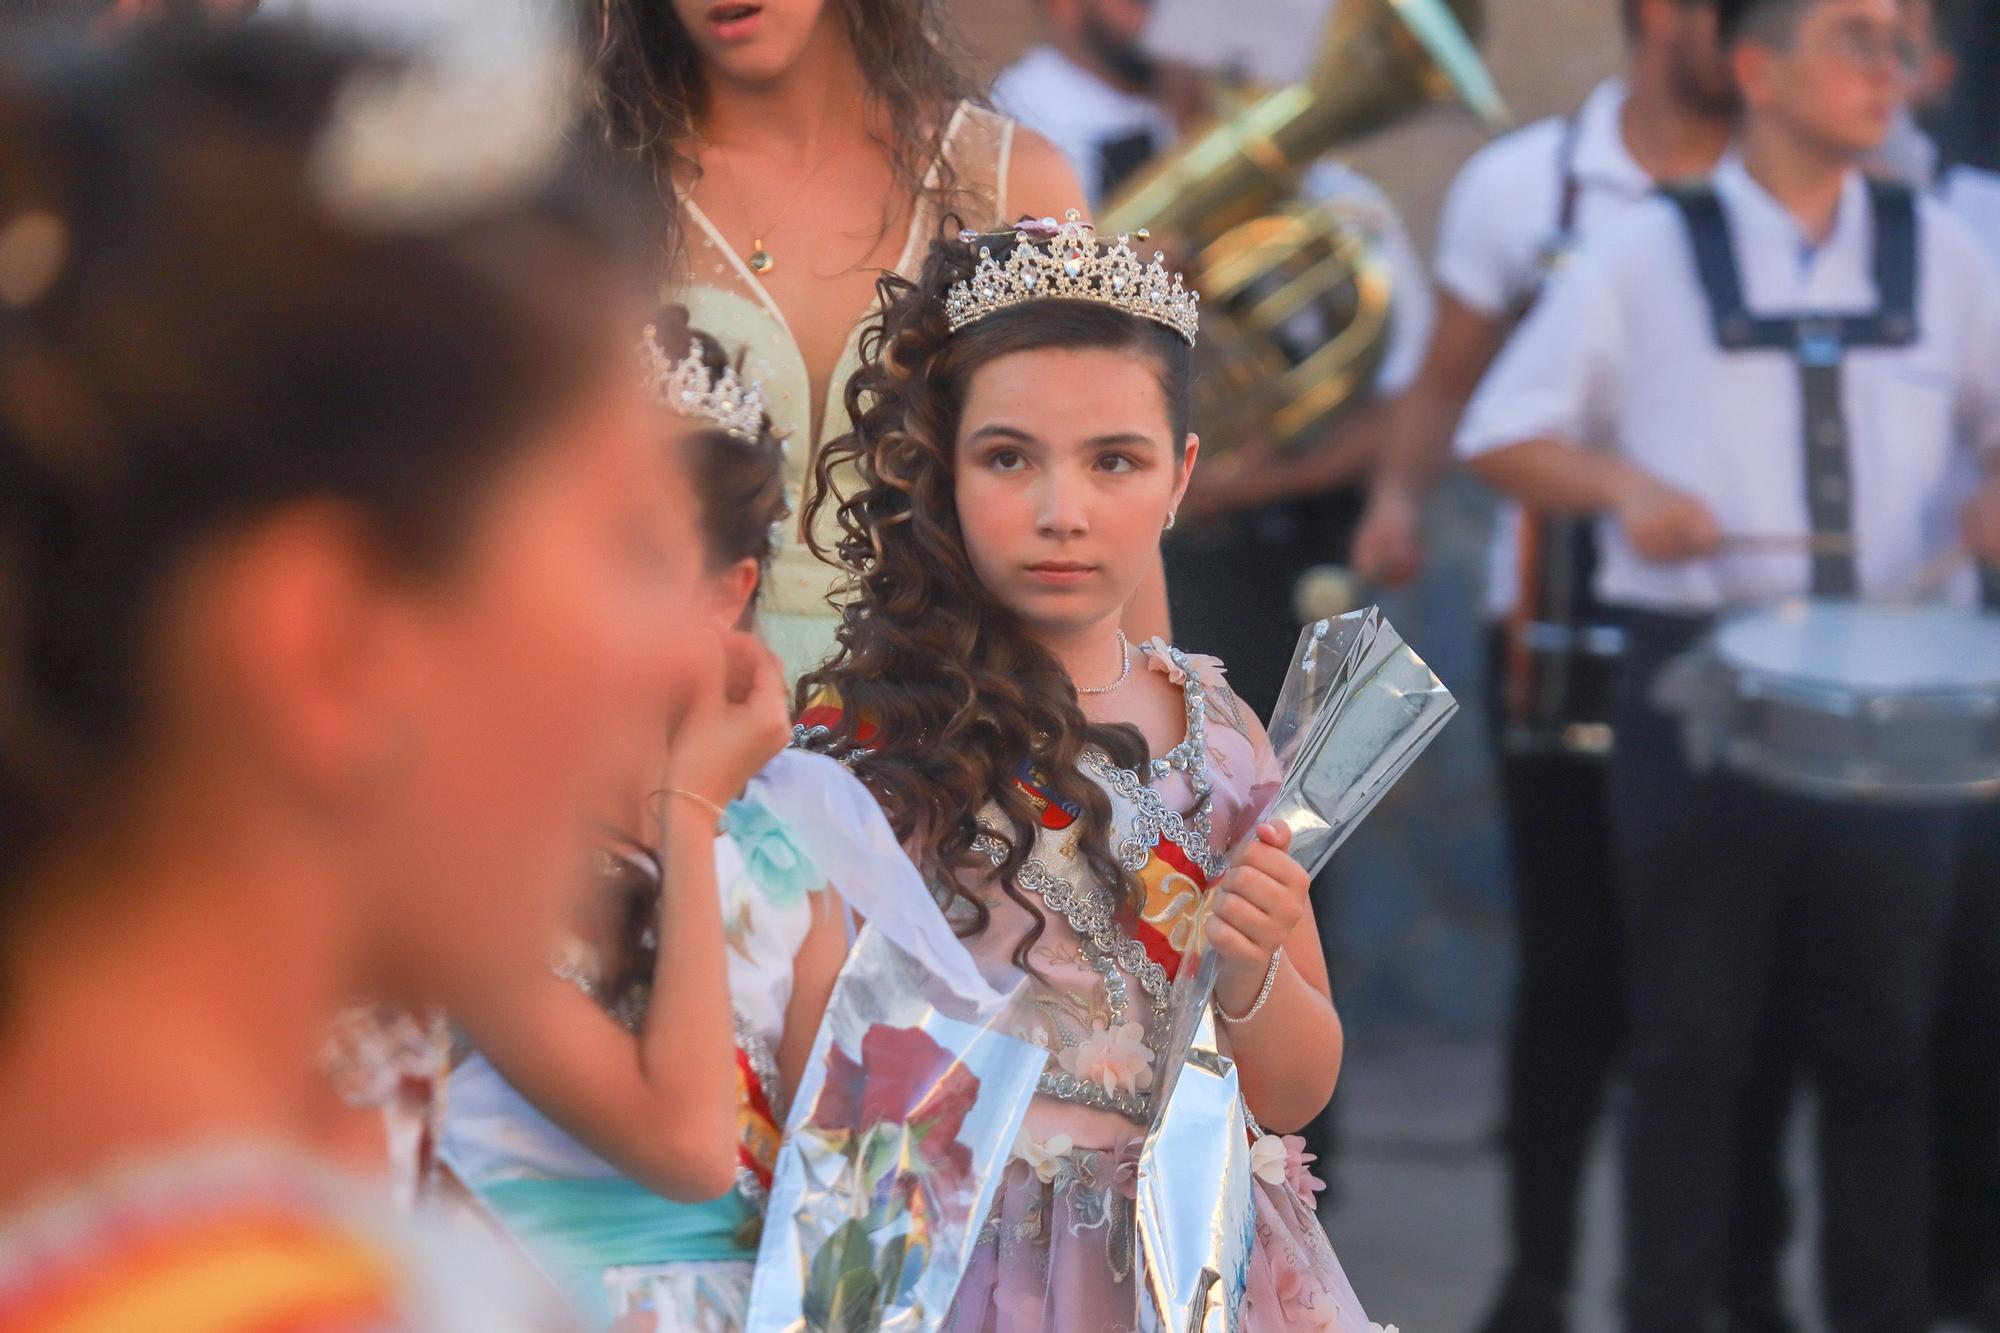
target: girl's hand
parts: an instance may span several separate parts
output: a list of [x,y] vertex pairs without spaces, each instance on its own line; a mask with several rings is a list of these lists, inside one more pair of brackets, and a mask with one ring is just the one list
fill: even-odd
[[723,807],[736,798],[755,774],[791,741],[790,718],[781,668],[776,658],[752,633],[723,630],[673,742],[665,772],[666,786],[693,792]]
[[1292,835],[1285,825],[1273,822],[1260,827],[1242,862],[1223,880],[1223,900],[1207,924],[1207,939],[1218,955],[1218,994],[1246,988],[1252,998],[1261,986],[1273,955],[1284,945],[1307,910],[1310,880],[1304,869],[1287,855]]

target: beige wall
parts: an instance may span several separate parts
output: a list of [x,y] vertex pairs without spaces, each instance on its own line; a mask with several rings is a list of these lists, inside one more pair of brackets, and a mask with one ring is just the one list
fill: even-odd
[[[1486,32],[1480,46],[1519,124],[1573,108],[1596,81],[1616,68],[1620,56],[1616,0],[1488,0]],[[1360,169],[1374,177],[1393,198],[1421,247],[1428,253],[1436,211],[1456,166],[1487,137],[1484,129],[1465,112],[1443,109],[1411,120],[1355,146],[1346,156]],[[960,37],[987,75],[1005,64],[1034,38],[1033,0],[954,0]]]

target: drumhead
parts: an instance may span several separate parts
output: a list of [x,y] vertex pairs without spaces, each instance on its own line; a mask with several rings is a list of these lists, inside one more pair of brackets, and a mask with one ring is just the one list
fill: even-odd
[[2000,687],[2000,617],[1943,606],[1876,606],[1817,601],[1802,601],[1736,615],[1723,623],[1714,637],[1717,658],[1737,670],[1877,693],[1925,693],[1945,691],[1989,691]]

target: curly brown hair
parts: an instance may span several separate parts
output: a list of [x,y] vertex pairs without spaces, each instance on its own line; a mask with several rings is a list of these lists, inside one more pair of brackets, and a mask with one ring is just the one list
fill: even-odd
[[[1106,348],[1148,358],[1159,380],[1177,450],[1188,429],[1190,367],[1188,348],[1172,330],[1101,304],[1049,299],[1015,306],[952,334],[942,304],[947,289],[971,276],[980,245],[1004,259],[1012,235],[935,243],[915,284],[890,274],[879,283],[881,316],[862,336],[862,364],[844,388],[854,431],[824,446],[807,489],[808,531],[825,507],[836,507],[839,537],[830,551],[814,540],[814,551],[847,573],[833,600],[842,613],[836,656],[798,682],[799,707],[830,690],[842,705],[824,740],[874,792],[900,837],[928,872],[940,872],[972,935],[985,929],[991,916],[955,872],[993,872],[993,862],[974,846],[984,832],[1006,848],[997,872],[1004,890],[1035,922],[1012,955],[1022,968],[1046,921],[1017,881],[1034,845],[1040,810],[1016,780],[1025,776],[1058,803],[1078,812],[1079,850],[1101,883],[1119,887],[1134,905],[1139,884],[1112,852],[1108,796],[1078,766],[1086,751],[1098,750],[1118,766],[1139,771],[1149,758],[1146,741],[1135,727],[1090,723],[1064,667],[979,580],[965,546],[954,499],[956,437],[968,387],[978,368],[1011,353],[1050,348]],[[982,829],[978,818],[989,803],[999,806],[1006,828]]]
[[[696,46],[667,0],[577,0],[580,35],[592,69],[586,99],[600,149],[647,180],[668,210],[675,206],[675,182],[696,179],[700,170],[688,149],[708,93]],[[912,200],[930,194],[939,213],[950,209],[957,185],[940,150],[952,111],[961,100],[983,101],[951,37],[942,0],[826,0],[841,8],[850,42],[865,77],[876,123],[889,129],[876,140],[890,160],[901,193]],[[935,162],[938,172],[934,186],[925,184]]]

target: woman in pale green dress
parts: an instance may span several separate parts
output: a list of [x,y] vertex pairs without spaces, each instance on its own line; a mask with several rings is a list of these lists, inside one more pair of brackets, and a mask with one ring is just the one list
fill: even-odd
[[[929,243],[945,226],[990,227],[1023,215],[1058,216],[1084,199],[1066,159],[1047,141],[982,106],[945,45],[946,20],[938,0],[762,0],[756,5],[716,5],[710,0],[582,0],[596,53],[598,116],[613,148],[651,176],[680,218],[667,283],[698,325],[744,356],[746,372],[766,387],[773,419],[790,433],[786,478],[794,509],[820,444],[849,429],[841,388],[859,362],[858,340],[876,312],[875,283],[885,271],[912,277]],[[760,630],[793,678],[831,655],[837,618],[828,601],[838,577],[793,530],[772,563],[764,589]]]

